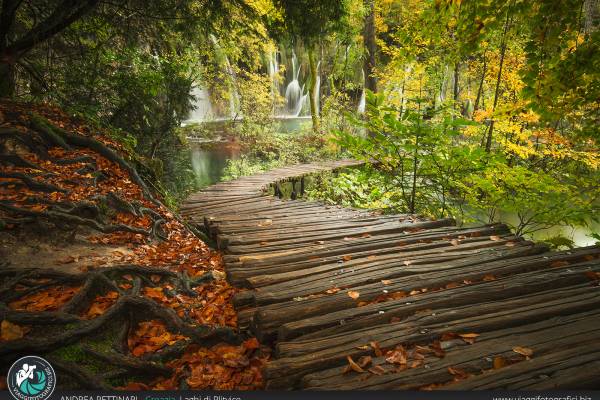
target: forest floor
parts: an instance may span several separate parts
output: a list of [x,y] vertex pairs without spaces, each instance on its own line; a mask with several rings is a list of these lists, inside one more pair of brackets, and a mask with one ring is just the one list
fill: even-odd
[[104,131],[49,105],[34,105],[0,102],[0,344],[1,376],[18,357],[34,354],[46,357],[59,373],[58,386],[63,388],[192,389],[257,389],[263,386],[261,369],[270,357],[270,349],[238,329],[232,298],[236,291],[225,279],[221,255],[208,247],[171,211],[165,207],[132,167],[131,155]]

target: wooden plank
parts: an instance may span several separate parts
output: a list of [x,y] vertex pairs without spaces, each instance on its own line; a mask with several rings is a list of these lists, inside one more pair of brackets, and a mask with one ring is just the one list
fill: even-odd
[[[470,375],[493,373],[495,359],[500,358],[505,365],[521,362],[528,363],[523,355],[512,351],[517,346],[532,349],[534,359],[559,351],[570,349],[571,358],[592,342],[600,342],[600,309],[587,312],[551,318],[540,322],[484,333],[477,337],[475,343],[469,344],[460,339],[450,339],[439,343],[446,354],[441,358],[431,354],[426,356],[419,367],[396,371],[398,366],[386,362],[386,356],[378,357],[372,352],[372,366],[379,365],[383,375],[360,374],[353,372],[343,374],[343,368],[338,367],[306,375],[300,384],[303,389],[320,390],[334,389],[339,390],[416,390],[428,385],[450,383],[457,377],[450,372],[449,368],[459,369]],[[501,387],[501,379],[492,381]],[[449,386],[443,389],[453,389]],[[496,387],[485,387],[489,389]]]
[[361,348],[374,340],[383,348],[391,348],[399,344],[426,344],[439,339],[443,333],[481,333],[540,321],[557,316],[592,310],[600,306],[600,298],[588,284],[581,287],[539,293],[512,299],[438,311],[435,315],[415,316],[398,323],[393,323],[357,331],[350,334],[336,335],[305,343],[299,342],[279,343],[277,346],[279,358],[268,364],[264,371],[268,389],[297,387],[302,377],[309,373],[344,364],[348,355],[357,358],[370,352]]
[[448,290],[418,294],[410,297],[346,309],[305,319],[299,319],[280,325],[278,329],[278,340],[287,341],[301,336],[306,339],[346,332],[391,322],[393,319],[406,317],[423,310],[461,306],[485,301],[498,300],[540,291],[585,283],[588,279],[585,274],[593,264],[586,262],[579,264],[574,264],[567,269],[563,268],[549,270],[544,272],[534,271],[489,281],[483,281]]

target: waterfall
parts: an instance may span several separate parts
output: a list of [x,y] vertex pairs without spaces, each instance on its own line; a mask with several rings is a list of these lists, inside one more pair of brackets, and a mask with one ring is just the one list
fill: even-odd
[[213,110],[212,105],[210,101],[210,96],[208,90],[199,86],[194,85],[192,88],[191,94],[194,98],[193,102],[192,100],[193,109],[185,123],[195,122],[199,122],[212,119],[214,118]]
[[292,54],[292,79],[286,88],[285,94],[286,104],[286,116],[298,117],[302,111],[307,98],[307,96],[304,92],[304,84],[301,88],[299,80],[300,69],[297,58],[294,52]]
[[363,88],[360,99],[357,109],[358,113],[360,114],[364,114],[366,109],[366,96],[365,89]]
[[363,88],[361,94],[361,95],[357,109],[358,114],[364,114],[366,109],[366,97],[365,86],[366,82],[364,70],[362,69],[361,68],[361,73],[363,84]]

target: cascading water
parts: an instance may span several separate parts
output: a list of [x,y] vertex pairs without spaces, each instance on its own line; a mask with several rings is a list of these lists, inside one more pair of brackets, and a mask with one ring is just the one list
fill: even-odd
[[199,122],[212,119],[214,118],[214,114],[208,90],[199,86],[193,86],[191,94],[194,98],[193,103],[193,109],[185,123],[190,123]]
[[366,109],[366,99],[365,84],[366,82],[365,77],[364,70],[361,70],[362,74],[363,88],[361,94],[361,95],[357,109],[358,114],[364,114]]
[[307,98],[307,96],[304,92],[304,85],[300,86],[299,78],[300,68],[298,65],[298,61],[295,53],[293,51],[292,56],[292,79],[287,86],[285,91],[286,109],[286,114],[282,116],[298,117],[302,111]]
[[363,88],[360,99],[357,109],[358,113],[360,114],[364,114],[366,109],[366,96],[365,89]]

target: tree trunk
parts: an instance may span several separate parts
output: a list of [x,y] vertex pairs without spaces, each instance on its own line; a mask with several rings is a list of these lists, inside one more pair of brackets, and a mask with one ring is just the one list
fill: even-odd
[[590,34],[597,30],[600,23],[600,0],[585,0],[584,5],[584,14],[585,18],[584,21],[584,25],[585,33],[589,35]]
[[311,115],[312,119],[313,130],[316,134],[320,132],[319,113],[317,102],[318,96],[317,89],[318,71],[314,55],[314,49],[310,49],[308,52],[309,57],[310,71],[311,78],[309,88],[309,95]]
[[14,65],[9,63],[0,63],[0,98],[8,98],[13,96],[15,91],[15,86]]
[[480,81],[476,98],[473,111],[473,116],[478,109],[480,101],[482,97],[483,91],[483,86],[487,72],[487,61],[486,54],[484,51],[483,58],[483,63],[481,80]]
[[[454,65],[453,78],[453,96],[454,108],[456,112],[462,114],[461,106],[460,106],[459,102],[460,86],[459,88],[460,68],[460,62],[456,61]],[[458,126],[454,126],[453,129],[456,135],[458,133]],[[453,118],[454,120],[454,115]]]
[[376,51],[374,13],[375,12],[374,5],[374,0],[364,0],[364,5],[368,13],[365,18],[363,34],[363,38],[366,52],[364,62],[365,88],[373,92],[377,92],[377,81],[375,75],[374,75],[376,63]]
[[[507,14],[502,38],[501,47],[500,61],[496,84],[493,105],[492,110],[492,114],[494,113],[498,102],[500,88],[501,78],[507,45],[507,34],[509,29],[510,21],[510,6],[507,12]],[[491,150],[492,139],[495,121],[493,116],[488,130],[487,137],[485,146],[485,150],[488,154]]]

